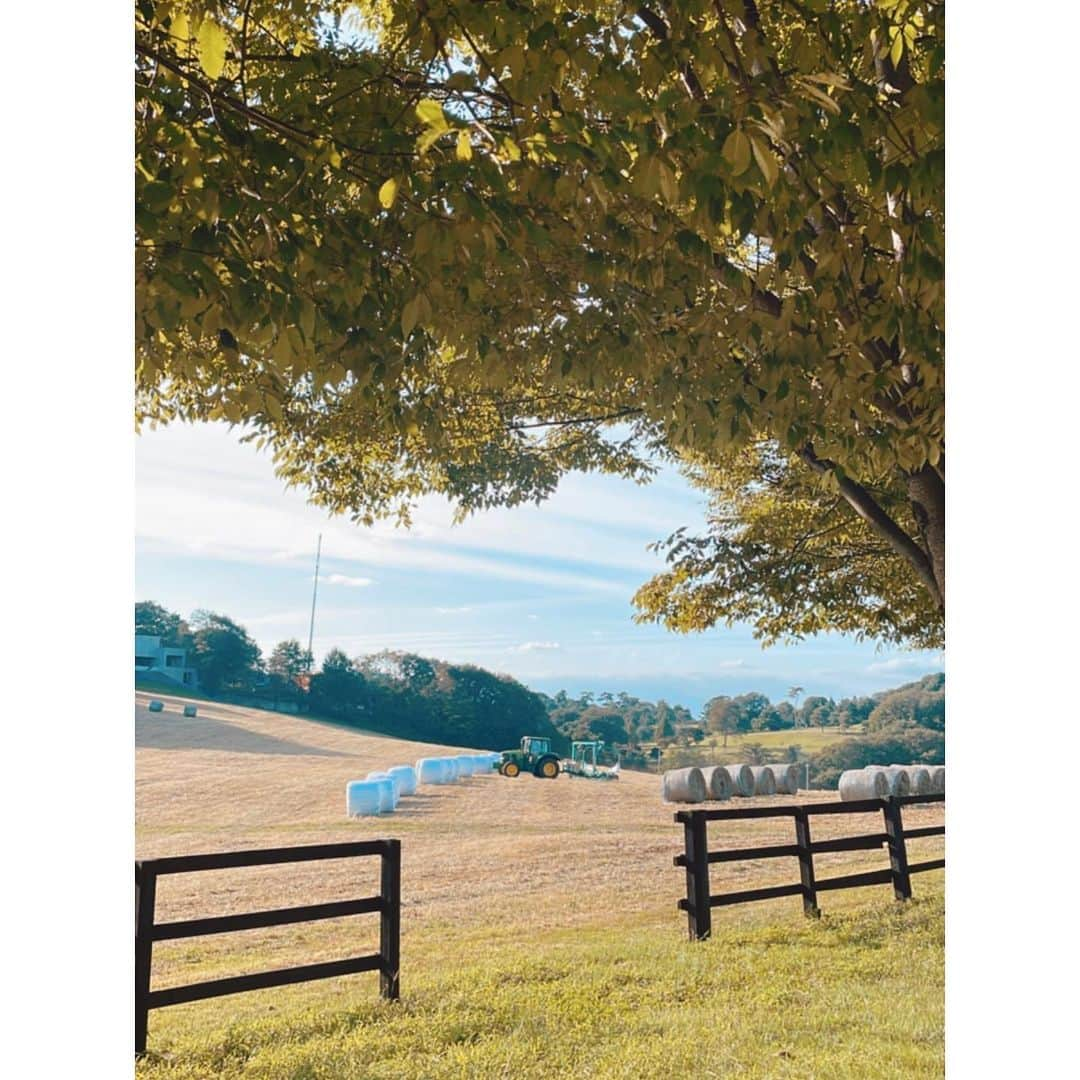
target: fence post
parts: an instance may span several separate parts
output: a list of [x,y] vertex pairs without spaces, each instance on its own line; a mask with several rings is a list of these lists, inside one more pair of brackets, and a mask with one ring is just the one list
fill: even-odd
[[386,843],[381,862],[381,894],[382,904],[380,926],[380,955],[381,959],[380,994],[388,1000],[397,1000],[399,996],[401,873],[401,843],[399,839],[388,839]]
[[912,894],[902,819],[901,805],[889,796],[884,801],[884,818],[887,837],[895,900],[908,901]]
[[820,917],[820,911],[817,904],[816,889],[809,821],[809,817],[804,808],[796,808],[794,818],[796,838],[796,844],[799,849],[798,855],[803,896],[804,914],[810,917]]
[[684,822],[686,863],[687,905],[690,940],[706,940],[711,934],[710,888],[707,843],[707,823],[700,811],[689,811]]
[[153,869],[144,863],[135,861],[135,885],[136,889],[135,910],[135,1051],[137,1056],[145,1053],[147,1040],[152,944],[156,887],[156,875]]

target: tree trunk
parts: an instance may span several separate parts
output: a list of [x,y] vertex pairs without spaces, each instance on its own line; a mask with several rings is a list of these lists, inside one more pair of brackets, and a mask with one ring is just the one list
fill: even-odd
[[908,480],[908,493],[924,531],[926,549],[943,607],[945,594],[946,525],[945,484],[939,473],[928,465],[916,473],[911,474]]

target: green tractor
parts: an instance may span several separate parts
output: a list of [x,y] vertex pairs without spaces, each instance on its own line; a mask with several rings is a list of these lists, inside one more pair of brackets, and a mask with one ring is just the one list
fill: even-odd
[[497,767],[501,775],[513,778],[526,771],[540,778],[555,779],[560,773],[560,764],[557,755],[552,752],[549,738],[545,737],[526,736],[522,738],[520,749],[503,751]]

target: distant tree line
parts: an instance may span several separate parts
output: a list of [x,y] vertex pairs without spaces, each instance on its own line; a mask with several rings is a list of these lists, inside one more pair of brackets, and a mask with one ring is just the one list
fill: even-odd
[[311,656],[294,638],[280,642],[266,659],[245,628],[225,615],[198,610],[187,620],[151,601],[135,604],[135,633],[161,636],[164,644],[186,648],[203,690],[212,695],[228,695],[258,704],[287,704],[354,727],[415,740],[502,750],[517,745],[523,735],[548,735],[561,752],[566,741],[548,717],[543,699],[515,680],[471,665],[446,663],[403,652],[384,652],[352,659],[338,648],[330,649],[318,671],[311,671]]

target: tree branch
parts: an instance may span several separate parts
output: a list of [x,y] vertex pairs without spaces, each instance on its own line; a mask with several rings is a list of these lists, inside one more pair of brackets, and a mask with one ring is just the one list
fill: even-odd
[[835,463],[817,457],[811,445],[807,444],[800,452],[800,457],[816,472],[822,475],[832,472],[837,478],[840,492],[855,511],[876,533],[884,538],[891,548],[911,565],[939,608],[944,608],[944,601],[929,558],[919,545],[884,511],[866,488],[841,473],[837,473]]

